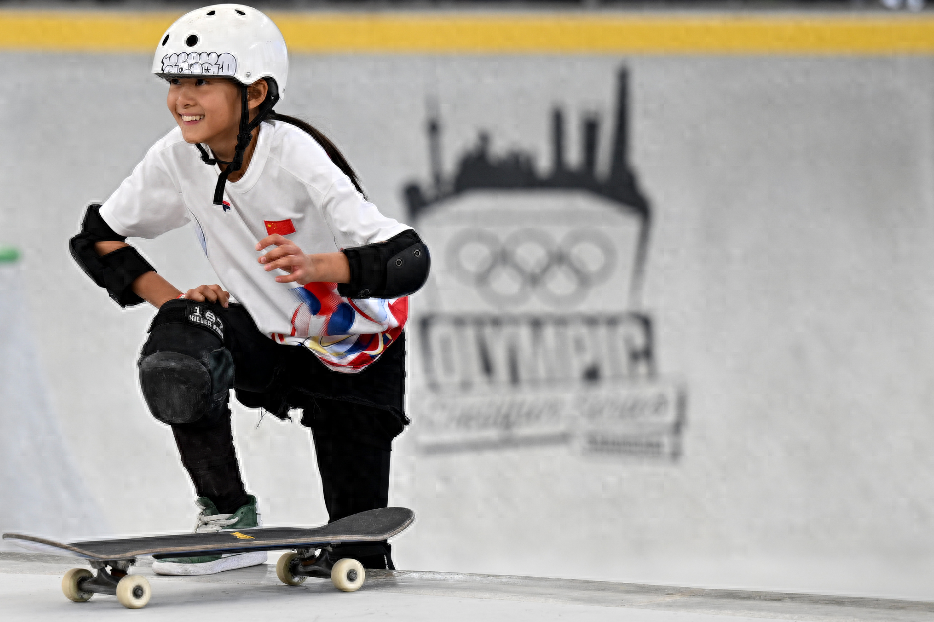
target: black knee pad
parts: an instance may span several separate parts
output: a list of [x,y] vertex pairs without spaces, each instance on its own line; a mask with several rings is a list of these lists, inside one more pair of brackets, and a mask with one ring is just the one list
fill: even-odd
[[212,421],[226,414],[230,390],[234,383],[234,364],[232,355],[225,345],[224,307],[211,303],[201,303],[185,300],[165,302],[151,324],[148,339],[142,350],[138,365],[141,388],[148,407],[155,418],[167,424],[178,425]]

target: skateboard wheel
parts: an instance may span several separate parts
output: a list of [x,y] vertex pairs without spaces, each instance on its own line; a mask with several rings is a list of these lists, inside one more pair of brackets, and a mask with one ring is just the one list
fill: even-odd
[[331,580],[335,587],[342,591],[351,592],[358,590],[363,584],[365,580],[365,571],[362,564],[358,560],[350,558],[344,558],[335,563],[331,571]]
[[62,590],[65,596],[72,601],[77,602],[85,602],[91,599],[93,593],[80,590],[79,584],[83,580],[94,576],[88,569],[82,568],[75,568],[67,571],[62,580]]
[[151,590],[149,582],[145,577],[138,575],[126,575],[117,583],[116,595],[119,602],[125,607],[131,609],[138,609],[144,607],[149,601],[151,597]]
[[276,566],[276,572],[279,580],[288,585],[295,586],[301,585],[307,577],[303,576],[297,576],[293,575],[290,568],[292,561],[298,557],[297,553],[293,552],[282,555],[279,559]]

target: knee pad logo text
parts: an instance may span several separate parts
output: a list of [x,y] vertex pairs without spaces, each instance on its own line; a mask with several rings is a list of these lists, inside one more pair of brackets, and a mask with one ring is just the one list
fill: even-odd
[[188,318],[189,322],[208,329],[214,333],[222,340],[224,339],[224,329],[222,321],[213,311],[206,309],[200,305],[190,305],[188,312]]

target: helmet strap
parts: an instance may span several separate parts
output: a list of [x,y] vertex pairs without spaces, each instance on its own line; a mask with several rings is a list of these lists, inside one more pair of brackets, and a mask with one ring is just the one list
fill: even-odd
[[280,98],[275,80],[269,79],[267,83],[269,88],[267,96],[259,108],[253,121],[249,121],[248,86],[242,86],[241,93],[241,115],[234,157],[231,162],[225,162],[215,157],[210,157],[207,151],[200,143],[196,144],[203,162],[208,165],[221,164],[227,165],[225,170],[221,172],[215,189],[213,205],[222,205],[224,192],[227,180],[230,175],[242,167],[244,154],[252,139],[252,132],[272,110]]
[[202,161],[207,165],[212,166],[219,163],[223,163],[219,159],[210,157],[207,150],[199,143],[196,143],[196,146],[200,153]]

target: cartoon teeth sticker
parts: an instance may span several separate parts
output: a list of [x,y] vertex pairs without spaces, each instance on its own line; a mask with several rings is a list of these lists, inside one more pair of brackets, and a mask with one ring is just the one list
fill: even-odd
[[162,60],[162,73],[171,74],[212,75],[232,76],[236,74],[237,64],[236,58],[231,53],[199,52],[166,54]]

